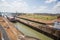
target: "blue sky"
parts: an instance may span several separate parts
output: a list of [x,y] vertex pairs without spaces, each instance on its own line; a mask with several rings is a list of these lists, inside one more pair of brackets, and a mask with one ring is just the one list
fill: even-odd
[[60,0],[0,0],[0,11],[3,12],[16,12],[17,10],[17,12],[30,13],[60,13]]

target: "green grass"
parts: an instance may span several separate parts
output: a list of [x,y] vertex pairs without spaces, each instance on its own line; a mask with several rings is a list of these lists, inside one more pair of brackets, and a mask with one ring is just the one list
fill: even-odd
[[50,16],[46,15],[48,16],[44,15],[33,15],[35,14],[31,15],[33,14],[29,14],[27,15],[23,15],[29,18],[41,19],[46,20],[52,20],[56,19],[57,16]]

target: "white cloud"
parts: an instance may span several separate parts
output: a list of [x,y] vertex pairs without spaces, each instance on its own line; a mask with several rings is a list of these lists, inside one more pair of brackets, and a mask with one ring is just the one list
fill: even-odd
[[[2,1],[4,2],[0,2],[0,11],[11,12],[17,12],[15,11],[19,12],[23,12],[26,13],[24,12],[33,13],[47,13],[45,12],[50,13],[58,13],[59,12],[60,14],[60,2],[59,2],[51,9],[47,9],[50,7],[46,6],[38,6],[40,7],[34,6],[31,7],[27,4],[29,3],[25,3],[27,2],[21,0],[19,1],[14,1],[10,3],[5,0]],[[47,1],[50,2],[54,2],[51,0]]]
[[8,11],[8,9],[10,9],[12,7],[8,2],[4,1],[0,3],[0,11]]
[[20,2],[14,1],[12,4],[12,5],[14,8],[15,11],[16,9],[19,13],[19,11],[24,12],[25,10],[25,13],[28,9],[28,4],[25,2]]
[[47,6],[40,6],[38,7],[34,7],[32,10],[33,14],[34,12],[37,13],[43,13],[47,10]]
[[60,13],[60,2],[59,2],[53,7],[52,12],[55,13]]
[[0,1],[4,1],[6,0],[2,0]]
[[6,2],[8,1],[4,1],[4,2],[0,4],[0,11],[11,12],[17,12],[15,11],[20,12],[27,12],[31,13],[38,12],[39,13],[40,12],[44,12],[44,9],[45,11],[47,7],[43,6],[38,7],[34,6],[35,7],[29,7],[29,5],[25,2],[21,0],[22,1],[14,1],[11,3]]
[[56,2],[58,0],[46,0],[45,3],[47,3]]
[[28,4],[26,2],[20,1],[15,1],[11,3],[8,3],[7,1],[3,1],[5,2],[0,3],[0,11],[11,12],[17,12],[15,11],[22,12],[27,12],[28,10]]

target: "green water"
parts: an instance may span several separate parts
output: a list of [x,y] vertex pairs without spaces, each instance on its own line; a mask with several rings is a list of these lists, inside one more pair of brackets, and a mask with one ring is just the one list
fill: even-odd
[[16,25],[14,26],[20,30],[20,31],[26,35],[38,38],[42,40],[54,40],[50,38],[45,35],[38,32],[22,24],[18,22],[13,24]]

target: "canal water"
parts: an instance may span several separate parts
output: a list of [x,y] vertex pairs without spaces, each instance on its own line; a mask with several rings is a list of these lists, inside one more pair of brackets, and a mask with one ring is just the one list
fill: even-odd
[[24,34],[28,36],[34,37],[42,40],[54,40],[52,38],[48,37],[47,36],[36,31],[23,24],[18,22],[13,24],[15,25],[15,27]]

